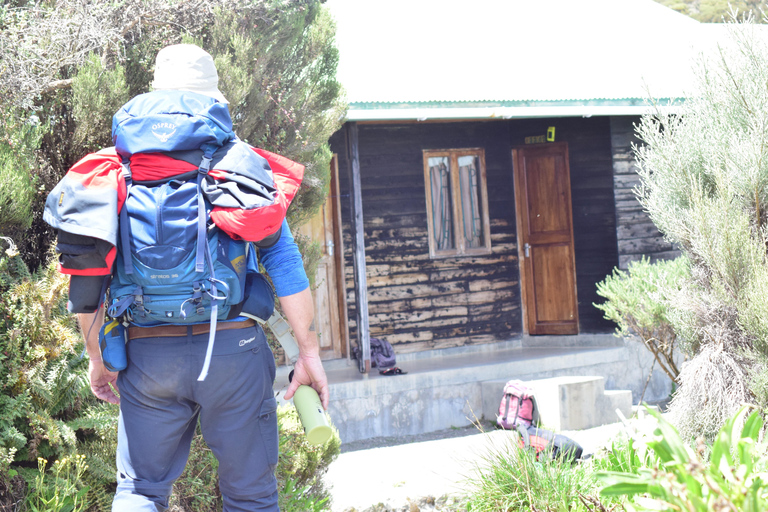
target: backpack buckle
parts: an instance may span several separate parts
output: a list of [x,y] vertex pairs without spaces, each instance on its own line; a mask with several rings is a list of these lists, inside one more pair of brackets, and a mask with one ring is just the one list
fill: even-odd
[[139,317],[146,317],[146,310],[144,304],[144,298],[142,294],[142,290],[139,288],[137,291],[140,293],[134,295],[134,304]]
[[186,319],[187,314],[184,308],[187,303],[192,304],[195,309],[195,314],[200,315],[204,315],[205,311],[204,307],[202,303],[202,297],[204,290],[201,282],[195,281],[192,286],[193,288],[193,293],[192,297],[186,300],[181,304],[180,309],[180,319]]
[[200,164],[198,170],[201,174],[207,174],[210,170],[212,159],[211,157],[207,156],[203,156]]

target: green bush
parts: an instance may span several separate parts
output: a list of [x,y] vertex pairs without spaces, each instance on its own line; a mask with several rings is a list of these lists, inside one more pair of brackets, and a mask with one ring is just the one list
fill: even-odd
[[628,268],[626,272],[616,268],[611,275],[597,285],[597,294],[606,299],[605,303],[593,305],[604,312],[605,318],[617,324],[617,335],[622,336],[636,335],[653,355],[661,368],[675,382],[680,374],[675,360],[676,352],[676,334],[668,317],[672,301],[680,289],[683,279],[690,273],[686,257],[652,263],[645,256],[642,260],[629,263]]
[[[639,452],[650,448],[658,459],[658,463],[651,467],[643,467],[635,474],[624,472],[602,472],[596,476],[607,485],[601,491],[602,496],[633,496],[633,505],[626,505],[629,510],[677,511],[683,510],[692,512],[727,511],[758,512],[768,510],[768,480],[766,450],[765,444],[758,442],[764,424],[759,412],[755,411],[744,420],[748,407],[744,407],[724,424],[712,446],[707,447],[703,438],[699,438],[695,450],[684,443],[676,429],[658,414],[649,410],[658,420],[658,425],[651,436],[636,441],[635,446]],[[711,453],[709,460],[703,458],[707,451]]]
[[13,237],[30,227],[32,220],[32,205],[36,190],[36,180],[32,172],[36,162],[35,150],[39,147],[41,131],[36,117],[27,115],[18,109],[3,107],[0,102],[0,234]]
[[9,248],[0,257],[0,474],[8,478],[7,486],[15,475],[23,477],[32,488],[39,475],[38,458],[51,461],[77,460],[83,456],[87,456],[90,469],[82,475],[83,485],[90,489],[86,499],[93,503],[100,494],[106,496],[114,479],[114,458],[117,409],[96,399],[91,393],[87,376],[88,359],[80,358],[82,342],[74,317],[66,311],[67,291],[67,278],[59,273],[54,260],[34,274],[30,273],[18,254]]
[[[87,375],[87,359],[80,357],[82,343],[74,318],[66,311],[67,278],[59,273],[54,260],[32,275],[12,246],[0,255],[0,480],[0,488],[16,496],[24,492],[20,487],[19,475],[27,481],[28,499],[39,507],[44,500],[58,500],[58,504],[73,503],[79,492],[91,510],[109,511],[115,487],[115,468],[114,464],[118,407],[97,400],[91,393]],[[329,494],[323,487],[321,477],[341,450],[338,433],[324,445],[316,447],[307,443],[294,408],[287,406],[278,409],[280,432],[280,456],[277,470],[281,508],[287,511],[323,510]],[[176,485],[174,501],[177,510],[200,512],[221,510],[221,502],[216,475],[216,461],[199,434],[194,440],[187,469]],[[87,470],[81,471],[76,479],[61,477],[67,461],[87,463]],[[59,466],[46,462],[40,468],[38,458],[47,461],[62,461]],[[42,485],[40,481],[46,474],[51,486]]]
[[768,45],[752,22],[729,22],[725,28],[730,37],[722,39],[711,53],[702,56],[695,67],[696,80],[691,89],[693,93],[673,111],[659,111],[643,116],[635,131],[641,143],[635,149],[639,171],[638,200],[665,238],[679,247],[690,263],[690,273],[684,280],[670,318],[679,342],[692,354],[678,376],[678,388],[669,408],[672,420],[684,438],[703,436],[714,440],[725,421],[743,405],[766,397],[766,359],[768,355],[768,209],[768,107]]
[[631,474],[638,474],[642,468],[651,467],[657,463],[657,459],[652,451],[648,450],[639,451],[634,449],[633,441],[624,435],[620,435],[612,440],[610,449],[606,448],[599,451],[592,459],[592,470],[597,473],[604,472],[617,472]]
[[87,502],[84,498],[89,488],[83,484],[83,477],[87,468],[84,455],[80,455],[56,460],[51,467],[47,467],[48,461],[42,458],[38,458],[38,472],[26,502],[31,512],[80,512],[84,510]]

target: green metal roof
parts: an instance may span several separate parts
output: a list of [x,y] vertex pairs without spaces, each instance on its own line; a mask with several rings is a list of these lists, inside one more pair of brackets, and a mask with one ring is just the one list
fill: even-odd
[[350,120],[576,116],[587,115],[633,115],[647,111],[646,98],[684,98],[692,92],[694,57],[724,38],[725,26],[700,23],[650,0],[473,0],[389,0],[382,2],[355,0],[328,0],[327,4],[337,22],[337,43],[340,54],[338,77],[346,91]]

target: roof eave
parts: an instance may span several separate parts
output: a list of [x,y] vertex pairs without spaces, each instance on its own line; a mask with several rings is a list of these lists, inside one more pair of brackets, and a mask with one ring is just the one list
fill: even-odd
[[444,107],[387,108],[357,108],[351,104],[346,116],[346,121],[400,121],[413,120],[417,121],[438,120],[505,119],[609,116],[639,116],[656,112],[665,113],[676,113],[680,108],[679,103],[662,105],[586,105],[548,106]]

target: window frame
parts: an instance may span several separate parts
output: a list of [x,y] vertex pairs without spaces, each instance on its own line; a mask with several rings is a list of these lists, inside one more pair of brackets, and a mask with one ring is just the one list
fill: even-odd
[[[428,149],[422,150],[427,212],[429,255],[431,259],[484,255],[491,254],[490,225],[489,221],[485,155],[483,148],[462,148],[437,150]],[[447,250],[438,250],[435,238],[435,229],[432,211],[432,192],[429,163],[429,158],[448,157],[450,167],[450,190],[452,218],[452,225],[455,247]],[[464,221],[461,203],[462,203],[458,159],[464,156],[472,156],[477,158],[479,167],[478,172],[478,189],[480,204],[480,218],[482,226],[484,245],[468,249],[463,232]]]

